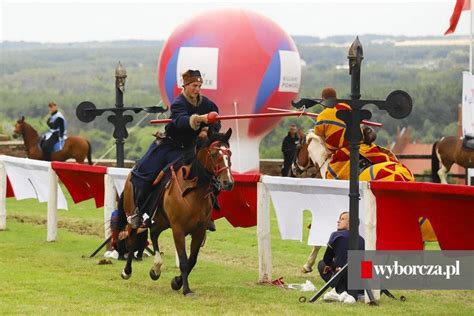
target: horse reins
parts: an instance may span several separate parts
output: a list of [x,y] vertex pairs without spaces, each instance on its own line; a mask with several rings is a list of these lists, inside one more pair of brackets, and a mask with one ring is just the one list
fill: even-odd
[[[294,163],[298,169],[300,173],[301,174],[309,169],[311,166],[312,165],[316,166],[309,155],[309,151],[308,154],[308,162],[306,166],[301,166],[298,161],[298,155],[297,153]],[[331,156],[329,155],[322,163],[320,166],[318,164],[319,170],[320,170],[327,164],[329,163]],[[312,140],[312,138],[311,137],[307,143],[308,147]]]
[[[294,163],[300,172],[300,174],[307,170],[310,166],[312,162],[312,161],[308,156],[308,162],[306,166],[303,166],[299,164],[298,157],[299,153],[301,149],[302,148],[300,148],[297,153],[295,158]],[[310,143],[312,139],[311,139],[307,142],[307,146],[309,146]]]
[[230,149],[228,148],[223,148],[216,145],[220,143],[220,141],[213,141],[215,142],[211,143],[207,150],[208,153],[211,160],[213,173],[216,177],[217,176],[222,172],[228,169],[230,169],[230,166],[226,166],[219,168],[217,161],[213,157],[212,152],[211,154],[211,149],[214,149],[222,153],[222,157],[226,156],[230,158],[231,154],[232,154]]
[[[230,157],[231,153],[230,149],[226,148],[219,147],[218,145],[221,141],[215,141],[208,146],[207,151],[208,155],[206,160],[206,164],[210,157],[212,165],[213,176],[217,176],[218,175],[225,170],[230,169],[230,166],[226,166],[219,168],[217,162],[212,156],[211,149],[219,150],[222,154],[222,156],[226,156]],[[176,175],[176,173],[173,167],[171,167],[172,176],[172,180],[174,180],[175,181],[179,191],[182,196],[184,192],[180,185]],[[183,195],[183,199],[189,209],[191,206],[184,196]]]

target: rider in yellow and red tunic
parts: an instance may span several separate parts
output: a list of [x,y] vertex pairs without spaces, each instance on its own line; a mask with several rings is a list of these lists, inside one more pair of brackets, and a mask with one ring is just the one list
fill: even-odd
[[[349,179],[350,171],[350,154],[349,143],[344,137],[346,126],[344,122],[336,117],[336,111],[341,110],[351,111],[351,107],[347,104],[343,103],[338,103],[334,108],[326,108],[319,114],[315,128],[315,133],[325,140],[327,148],[333,153],[332,158],[328,165],[328,170],[326,176],[327,179]],[[364,132],[364,142],[360,144],[360,155],[359,164],[361,171],[369,167],[369,172],[370,178],[362,180],[372,180],[413,181],[413,176],[410,171],[399,162],[393,153],[391,153],[388,149],[372,144],[370,138],[375,138],[374,134],[371,135],[371,129]],[[335,88],[328,87],[322,90],[322,99],[337,98]],[[380,164],[386,162],[394,162],[387,164]]]

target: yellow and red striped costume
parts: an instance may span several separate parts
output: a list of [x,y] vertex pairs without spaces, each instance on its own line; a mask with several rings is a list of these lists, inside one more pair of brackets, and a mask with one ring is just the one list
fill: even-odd
[[[337,110],[351,110],[350,105],[343,103],[339,103],[333,108],[326,108],[319,114],[315,128],[316,135],[322,137],[326,143],[327,148],[333,153],[332,158],[328,165],[328,170],[326,176],[327,179],[338,179],[345,180],[349,179],[350,171],[350,151],[348,141],[344,139],[344,134],[346,126],[344,122],[336,117]],[[413,181],[415,181],[412,173],[402,164],[398,160],[394,154],[387,149],[374,144],[368,145],[361,143],[359,154],[371,162],[371,166],[363,171],[360,175],[360,180]]]

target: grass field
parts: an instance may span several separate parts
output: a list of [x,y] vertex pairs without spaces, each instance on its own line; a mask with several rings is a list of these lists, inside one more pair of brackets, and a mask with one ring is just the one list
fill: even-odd
[[[379,306],[370,306],[360,303],[348,306],[337,303],[317,302],[313,304],[297,303],[302,292],[257,284],[258,269],[256,228],[234,229],[224,220],[217,221],[217,232],[209,234],[205,247],[201,251],[198,263],[190,277],[191,288],[197,294],[192,297],[183,297],[181,293],[170,289],[170,279],[179,273],[174,266],[174,250],[170,232],[163,233],[160,239],[164,256],[163,273],[158,281],[153,281],[147,276],[152,263],[152,258],[147,258],[142,262],[135,263],[132,278],[126,281],[119,278],[124,262],[113,261],[113,265],[97,265],[98,258],[91,259],[87,256],[101,244],[103,234],[102,209],[95,209],[93,202],[89,201],[74,205],[69,197],[70,211],[60,211],[58,241],[51,243],[46,242],[46,204],[40,204],[35,200],[17,201],[13,199],[7,199],[7,231],[0,231],[0,314],[77,314],[81,313],[100,314],[191,314],[195,315],[222,314],[279,314],[290,315],[313,314],[343,314],[370,315],[391,314],[474,315],[474,291],[392,291],[397,295],[406,295],[407,301],[402,303],[383,296]],[[323,284],[314,272],[305,276],[299,271],[311,249],[300,242],[280,241],[275,218],[272,218],[273,279],[283,276],[286,283],[304,283],[307,278],[319,288]],[[306,292],[306,297],[314,294]]]

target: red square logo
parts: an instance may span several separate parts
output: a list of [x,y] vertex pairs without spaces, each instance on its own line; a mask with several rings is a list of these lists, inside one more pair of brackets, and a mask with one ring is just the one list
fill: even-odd
[[371,279],[372,277],[372,261],[361,261],[361,278],[364,279]]

